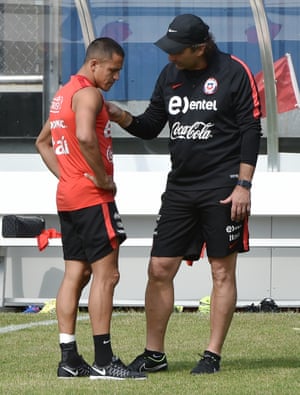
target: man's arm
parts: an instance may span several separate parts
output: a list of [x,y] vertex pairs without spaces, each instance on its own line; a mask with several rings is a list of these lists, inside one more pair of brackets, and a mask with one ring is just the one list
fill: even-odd
[[58,178],[59,178],[59,168],[56,156],[53,149],[51,132],[49,118],[45,123],[36,141],[35,145],[44,162],[50,171]]
[[134,116],[127,111],[122,110],[121,108],[110,102],[106,102],[107,109],[111,120],[117,123],[130,134],[139,138],[146,140],[155,139],[163,129],[168,120],[168,114],[165,108],[164,95],[162,87],[164,84],[164,74],[162,74],[157,81],[148,106],[144,112],[138,116]]
[[81,151],[85,159],[93,171],[93,175],[89,174],[85,174],[85,176],[95,183],[98,188],[106,189],[115,191],[115,185],[111,177],[106,173],[99,146],[98,138],[96,134],[96,118],[103,105],[102,97],[99,91],[96,88],[89,87],[80,90],[73,96],[73,109],[76,115],[76,136],[78,140]]
[[230,196],[219,203],[224,204],[231,204],[231,218],[235,221],[240,221],[250,214],[251,208],[251,184],[255,169],[259,148],[261,134],[260,113],[260,109],[259,100],[255,83],[253,76],[246,67],[243,73],[238,73],[235,79],[234,107],[236,111],[236,119],[240,129],[241,137],[241,149],[240,153],[241,159],[237,184]]

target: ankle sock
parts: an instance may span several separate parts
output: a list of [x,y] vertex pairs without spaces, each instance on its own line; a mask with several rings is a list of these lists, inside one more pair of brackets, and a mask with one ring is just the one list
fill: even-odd
[[74,334],[60,333],[59,336],[59,343],[63,343],[67,344],[68,343],[75,342],[76,340],[76,339]]

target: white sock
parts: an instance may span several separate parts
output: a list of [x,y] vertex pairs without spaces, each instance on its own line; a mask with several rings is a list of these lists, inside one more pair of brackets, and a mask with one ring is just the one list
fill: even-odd
[[67,344],[68,343],[75,342],[75,335],[68,334],[64,333],[60,333],[59,336],[59,340],[60,344],[63,343]]

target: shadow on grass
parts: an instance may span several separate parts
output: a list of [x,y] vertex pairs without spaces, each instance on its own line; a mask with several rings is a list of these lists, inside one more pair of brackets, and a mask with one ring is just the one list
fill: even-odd
[[247,358],[243,359],[230,360],[224,361],[224,369],[227,365],[230,369],[241,370],[258,370],[278,368],[300,368],[300,356],[299,359],[292,357],[288,357],[276,356],[278,357],[271,358],[251,359]]
[[173,361],[168,360],[169,366],[169,372],[181,372],[185,371],[190,372],[196,365],[198,361],[196,358],[194,362],[188,361]]
[[[222,361],[221,367],[222,371],[229,370],[241,370],[239,371],[248,370],[257,370],[259,371],[277,368],[291,369],[300,368],[300,359],[285,357],[287,358],[277,357],[272,358],[250,359],[248,358],[231,360],[229,359]],[[169,372],[179,372],[186,371],[190,372],[195,366],[199,360],[195,360],[195,362],[187,361],[175,361],[169,360]]]

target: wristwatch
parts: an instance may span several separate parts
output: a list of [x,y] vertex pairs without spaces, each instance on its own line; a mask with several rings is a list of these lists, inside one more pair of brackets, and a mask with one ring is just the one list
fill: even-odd
[[250,190],[252,186],[252,183],[249,181],[240,179],[237,181],[237,185],[238,185],[247,189]]

